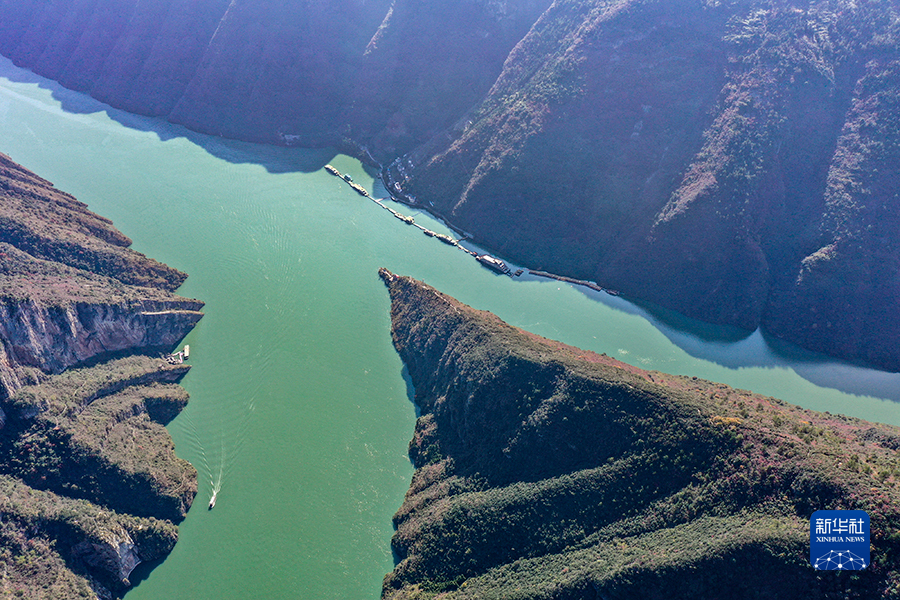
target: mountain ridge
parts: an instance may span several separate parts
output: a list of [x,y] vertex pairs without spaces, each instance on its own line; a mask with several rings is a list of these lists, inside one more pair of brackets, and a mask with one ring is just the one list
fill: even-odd
[[256,0],[81,2],[68,9],[34,0],[0,2],[0,52],[18,64],[126,110],[165,118],[206,133],[274,144],[335,147],[384,166],[383,175],[392,195],[437,214],[492,251],[520,263],[597,284],[704,321],[766,332],[810,349],[889,370],[900,371],[900,322],[891,316],[900,304],[897,174],[899,128],[894,119],[900,61],[896,7],[890,1],[735,0],[731,2],[630,0],[471,0],[437,6],[406,0],[344,0],[327,6],[310,0],[274,7]]
[[[647,371],[512,328],[492,314],[470,308],[416,280],[380,270],[391,297],[392,340],[411,376],[420,415],[409,451],[416,469],[406,498],[394,518],[397,530],[392,543],[399,564],[384,580],[383,598],[619,598],[776,597],[780,598],[893,597],[898,588],[896,482],[900,429],[803,409],[772,398],[696,378]],[[809,564],[809,520],[815,510],[826,509],[866,509],[872,522],[872,566],[848,579],[813,570]],[[761,565],[759,571],[736,566],[749,563]]]

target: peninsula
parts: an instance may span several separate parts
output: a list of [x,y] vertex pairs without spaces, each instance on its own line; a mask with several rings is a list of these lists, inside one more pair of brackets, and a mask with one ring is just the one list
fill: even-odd
[[[410,373],[420,414],[408,452],[417,469],[403,504],[393,519],[397,528],[392,544],[399,562],[383,583],[385,600],[480,598],[561,599],[608,598],[770,598],[791,599],[860,597],[869,599],[894,597],[900,575],[899,428],[808,410],[771,398],[704,380],[644,370],[513,328],[492,314],[473,309],[420,282],[380,270],[390,294],[393,343]],[[817,572],[809,565],[809,520],[814,510],[825,509],[865,509],[871,517],[872,563],[866,570],[850,573]]]
[[183,519],[196,493],[196,470],[175,455],[173,442],[164,427],[186,406],[188,395],[177,383],[190,367],[160,359],[200,320],[203,303],[173,294],[186,275],[130,249],[130,240],[77,200],[0,153],[0,590],[11,598],[119,598],[130,585],[129,576],[138,563],[164,558],[177,542],[177,522]]

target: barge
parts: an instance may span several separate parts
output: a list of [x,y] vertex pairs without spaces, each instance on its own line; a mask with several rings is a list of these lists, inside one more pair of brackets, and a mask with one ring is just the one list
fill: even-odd
[[483,265],[499,273],[508,275],[510,272],[510,268],[501,260],[487,254],[477,255],[475,259]]

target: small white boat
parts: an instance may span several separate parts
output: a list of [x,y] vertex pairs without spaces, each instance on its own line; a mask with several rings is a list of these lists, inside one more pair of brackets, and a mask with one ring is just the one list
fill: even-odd
[[218,491],[214,491],[209,502],[208,510],[212,510],[214,507],[216,503],[217,495]]

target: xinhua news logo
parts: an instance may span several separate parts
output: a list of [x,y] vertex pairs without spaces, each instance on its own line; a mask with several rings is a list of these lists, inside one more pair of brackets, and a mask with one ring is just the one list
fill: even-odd
[[810,519],[810,562],[816,570],[862,570],[870,565],[870,522],[867,512],[859,510],[821,510],[815,512]]

